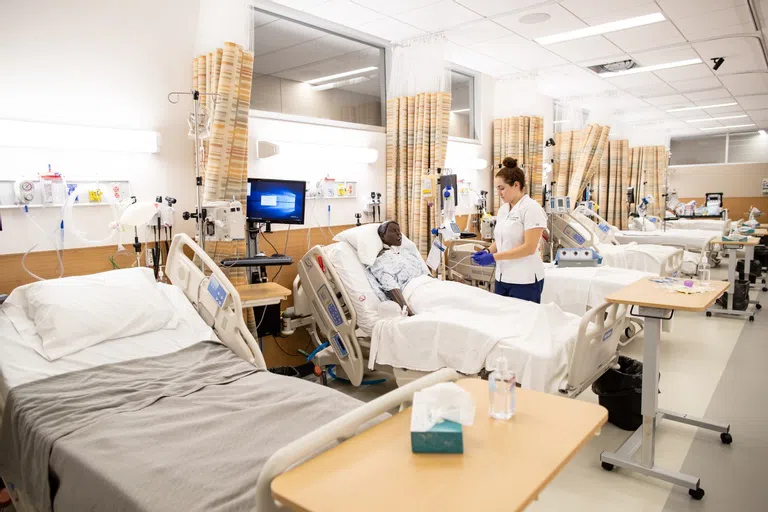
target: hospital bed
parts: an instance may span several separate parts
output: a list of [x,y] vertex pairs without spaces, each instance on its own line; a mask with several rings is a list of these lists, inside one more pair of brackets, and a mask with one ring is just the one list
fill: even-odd
[[524,387],[571,396],[578,394],[615,363],[617,348],[628,310],[601,304],[582,315],[565,313],[554,305],[539,305],[495,295],[481,289],[425,276],[412,280],[404,291],[405,298],[417,313],[411,318],[387,318],[379,315],[379,306],[383,301],[372,287],[355,249],[348,242],[338,242],[327,246],[316,246],[302,257],[293,291],[294,307],[285,312],[284,319],[288,329],[300,324],[306,327],[317,346],[329,345],[316,356],[319,366],[338,365],[353,385],[360,385],[367,369],[391,369],[399,386],[438,368],[449,367],[467,375],[493,369],[497,357],[504,354]]
[[593,230],[594,222],[578,211],[578,210],[564,214],[550,214],[550,236],[554,236],[558,246],[566,248],[592,248],[603,257],[603,263],[611,267],[624,268],[644,271],[663,276],[670,276],[682,270],[686,252],[683,248],[652,244],[642,244],[633,243],[622,245],[615,239],[608,225],[601,227],[597,232]]
[[[18,512],[58,510],[257,510],[267,512],[280,509],[271,496],[270,483],[279,474],[382,419],[382,414],[411,401],[414,392],[439,382],[456,380],[460,375],[451,370],[442,370],[364,404],[332,389],[303,380],[269,373],[258,345],[244,323],[237,291],[215,264],[186,234],[177,234],[169,252],[166,271],[174,286],[155,284],[171,306],[176,321],[151,332],[104,341],[50,361],[38,352],[45,340],[22,324],[30,296],[40,296],[38,284],[18,288],[0,308],[0,389],[4,407],[0,443],[0,469]],[[83,289],[84,277],[61,281],[61,285]],[[107,273],[86,277],[109,283],[118,274]],[[112,311],[108,318],[116,324],[127,311]],[[198,258],[193,262],[184,250]]]
[[677,219],[675,220],[667,220],[666,223],[667,226],[676,230],[699,230],[714,231],[726,236],[729,232],[731,227],[731,220],[703,219]]

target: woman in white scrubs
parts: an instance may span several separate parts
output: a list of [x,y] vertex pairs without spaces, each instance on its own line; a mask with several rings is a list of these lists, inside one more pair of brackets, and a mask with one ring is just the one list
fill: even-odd
[[495,175],[495,185],[503,203],[498,212],[494,236],[495,241],[488,249],[474,253],[473,259],[477,264],[485,266],[496,263],[495,276],[495,294],[540,303],[544,282],[544,267],[539,248],[542,234],[547,224],[547,217],[543,208],[525,193],[525,174],[517,165],[516,159],[508,157],[503,160],[503,166]]

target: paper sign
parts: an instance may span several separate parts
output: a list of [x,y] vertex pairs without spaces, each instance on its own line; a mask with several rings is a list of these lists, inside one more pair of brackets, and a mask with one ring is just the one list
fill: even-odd
[[426,262],[429,267],[433,270],[438,270],[436,269],[440,266],[442,253],[445,249],[436,241],[434,241],[428,255]]

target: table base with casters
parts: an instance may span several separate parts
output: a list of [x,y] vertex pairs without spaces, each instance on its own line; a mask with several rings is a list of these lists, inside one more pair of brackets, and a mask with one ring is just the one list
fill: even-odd
[[[644,318],[645,328],[642,387],[642,410],[643,421],[641,426],[616,452],[602,452],[600,456],[603,469],[610,471],[617,467],[630,470],[687,488],[691,497],[699,501],[705,494],[698,477],[662,468],[655,464],[655,448],[657,426],[665,419],[691,425],[720,433],[721,442],[729,445],[732,441],[729,424],[669,411],[658,408],[659,358],[662,320],[671,319],[675,310],[702,311],[711,305],[726,289],[728,283],[715,281],[711,285],[712,291],[694,294],[671,293],[648,279],[643,279],[608,296],[606,300],[610,303],[633,305],[632,314]],[[634,457],[639,450],[639,460]]]
[[[744,274],[749,283],[751,261],[754,257],[754,247],[760,242],[754,238],[749,238],[745,241],[729,241],[724,239],[720,242],[728,253],[728,295],[726,308],[712,307],[707,309],[706,316],[710,318],[713,314],[748,318],[752,323],[756,311],[762,309],[762,306],[758,300],[752,300],[748,298],[748,304],[745,310],[738,310],[734,309],[734,298],[736,286],[737,249],[743,248],[745,252],[745,257]],[[749,305],[755,305],[755,310],[751,310]]]

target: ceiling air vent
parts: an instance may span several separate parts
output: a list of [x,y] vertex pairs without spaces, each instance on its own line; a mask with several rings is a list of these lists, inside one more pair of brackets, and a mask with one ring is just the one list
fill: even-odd
[[630,59],[592,66],[589,66],[589,69],[599,74],[604,73],[610,73],[614,72],[625,71],[633,68],[638,66],[636,62]]

